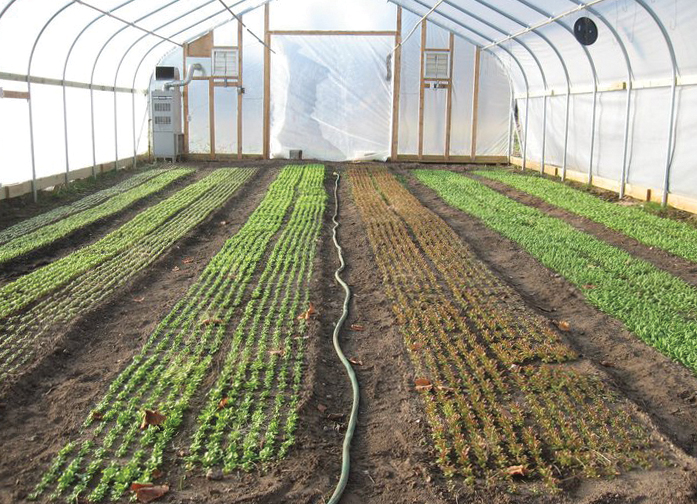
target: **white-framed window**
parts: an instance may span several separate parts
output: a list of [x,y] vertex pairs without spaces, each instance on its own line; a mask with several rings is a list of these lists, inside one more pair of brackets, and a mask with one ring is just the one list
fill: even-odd
[[450,79],[450,51],[438,51],[426,50],[424,54],[425,56],[425,60],[424,77],[427,79]]
[[212,52],[212,75],[216,77],[230,77],[234,78],[238,77],[238,48],[214,48]]

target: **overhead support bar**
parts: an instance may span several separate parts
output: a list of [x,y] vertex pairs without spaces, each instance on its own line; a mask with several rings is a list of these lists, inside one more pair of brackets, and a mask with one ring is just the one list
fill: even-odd
[[148,30],[132,22],[130,22],[111,13],[111,12],[103,10],[86,2],[83,0],[74,0],[79,4],[92,9],[104,15],[122,23],[165,41],[169,42],[180,47],[182,47],[183,44],[177,42],[169,38],[163,36],[153,31]]
[[63,86],[72,88],[89,89],[100,91],[106,91],[126,93],[134,93],[145,92],[145,90],[140,90],[132,88],[101,85],[85,83],[81,82],[35,76],[29,76],[22,74],[9,73],[5,72],[0,72],[0,80],[20,82],[29,82],[33,84],[38,84],[59,86]]
[[507,41],[512,40],[550,24],[554,23],[559,20],[570,15],[577,13],[605,1],[606,0],[592,0],[584,4],[580,4],[576,7],[538,23],[529,26],[521,31],[511,34],[504,38],[494,42],[483,48],[487,49],[498,46]]
[[267,43],[263,41],[245,25],[241,18],[236,15],[232,10],[223,0],[219,0],[220,2],[225,8],[233,17],[234,19],[238,21],[243,28],[254,38],[271,52],[275,55],[275,53]]

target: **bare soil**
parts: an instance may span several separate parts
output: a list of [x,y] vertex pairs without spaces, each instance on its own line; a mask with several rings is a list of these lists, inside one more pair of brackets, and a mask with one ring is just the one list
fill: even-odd
[[[545,268],[512,243],[486,228],[482,223],[446,205],[431,190],[417,183],[401,165],[394,165],[409,187],[428,208],[439,214],[498,276],[514,288],[528,308],[551,319],[570,321],[573,330],[566,337],[613,389],[636,404],[636,414],[655,427],[656,442],[674,443],[680,449],[671,449],[678,466],[646,472],[633,472],[611,481],[570,482],[563,495],[514,496],[493,492],[473,493],[444,480],[432,460],[429,436],[418,397],[412,389],[413,372],[380,279],[360,216],[351,196],[348,180],[341,180],[339,236],[348,265],[343,275],[352,288],[351,314],[340,337],[346,354],[363,362],[355,368],[362,389],[358,426],[352,448],[352,470],[343,503],[572,503],[577,504],[696,503],[697,468],[692,457],[697,456],[697,380],[690,372],[665,358],[626,331],[621,324],[586,304],[581,293]],[[181,298],[222,244],[244,224],[284,162],[244,162],[235,165],[263,167],[256,176],[241,188],[227,204],[99,308],[56,335],[56,346],[46,350],[40,363],[0,399],[0,503],[22,502],[66,439],[75,433],[91,408],[161,320]],[[311,298],[319,314],[310,326],[304,373],[305,379],[296,444],[286,459],[250,473],[236,472],[213,482],[202,471],[184,472],[181,461],[188,446],[186,433],[176,437],[163,468],[172,491],[158,502],[181,503],[324,503],[331,494],[339,476],[342,443],[352,399],[348,379],[331,345],[333,325],[340,312],[344,294],[332,276],[339,263],[331,240],[334,170],[342,171],[341,166],[327,163],[326,187],[329,198],[313,274]],[[198,163],[202,175],[216,163]],[[185,426],[195,421],[192,413],[185,418]],[[365,330],[350,330],[352,324],[362,325]],[[183,258],[194,257],[194,263],[183,264]]]

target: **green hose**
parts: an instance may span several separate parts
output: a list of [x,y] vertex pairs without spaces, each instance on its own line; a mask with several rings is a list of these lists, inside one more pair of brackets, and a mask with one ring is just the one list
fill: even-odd
[[339,339],[339,334],[348,315],[351,292],[347,284],[341,279],[340,274],[345,269],[345,263],[342,252],[342,248],[339,244],[337,238],[337,230],[339,226],[338,218],[339,208],[338,189],[340,177],[339,173],[333,172],[336,178],[334,191],[335,203],[335,211],[332,219],[334,224],[333,231],[333,239],[341,265],[335,272],[334,276],[345,292],[342,314],[335,326],[333,334],[333,342],[336,353],[346,369],[351,382],[353,394],[353,403],[349,421],[343,444],[341,476],[332,496],[327,504],[337,504],[342,496],[349,478],[350,468],[350,447],[357,421],[359,401],[359,387],[355,373],[340,346]]

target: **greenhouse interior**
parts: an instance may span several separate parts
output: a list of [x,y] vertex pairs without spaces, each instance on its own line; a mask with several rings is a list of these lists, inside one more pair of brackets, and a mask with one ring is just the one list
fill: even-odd
[[683,0],[0,0],[0,503],[34,502],[308,503],[685,504],[697,502],[697,159],[692,152],[697,122],[697,1]]

